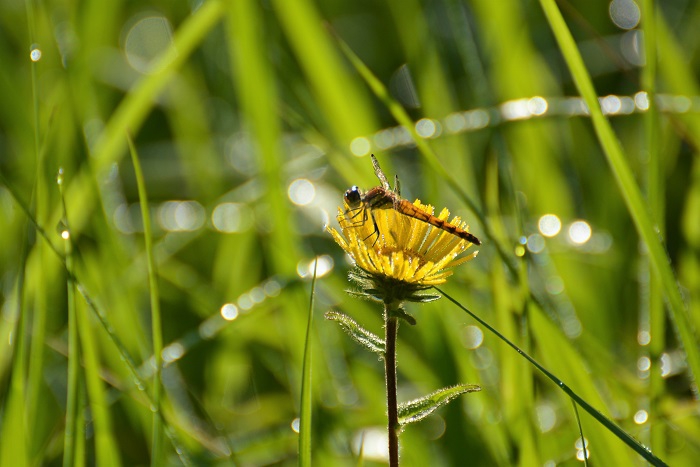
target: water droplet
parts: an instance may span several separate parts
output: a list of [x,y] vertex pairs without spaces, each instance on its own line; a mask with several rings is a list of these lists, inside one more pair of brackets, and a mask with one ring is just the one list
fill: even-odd
[[32,62],[37,62],[41,59],[42,53],[40,49],[34,47],[30,52],[30,58]]
[[64,171],[62,167],[60,168],[59,168],[56,180],[58,185],[62,185],[64,178]]

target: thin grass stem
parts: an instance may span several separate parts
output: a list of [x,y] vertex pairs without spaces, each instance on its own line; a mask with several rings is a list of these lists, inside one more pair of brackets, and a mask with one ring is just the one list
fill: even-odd
[[[642,89],[646,91],[649,107],[644,116],[643,124],[645,139],[644,149],[648,155],[642,154],[642,160],[647,160],[646,192],[652,214],[661,235],[665,237],[665,215],[664,208],[665,190],[664,181],[665,167],[662,160],[660,148],[660,125],[659,110],[656,101],[657,45],[655,0],[641,0],[644,41],[645,65],[642,69],[641,78]],[[663,289],[658,277],[651,273],[651,260],[646,254],[644,267],[649,271],[648,310],[640,323],[640,329],[648,332],[650,337],[647,349],[652,366],[649,375],[649,408],[650,444],[659,455],[663,455],[665,448],[664,424],[660,423],[659,403],[664,391],[664,380],[660,366],[660,360],[666,344],[665,335],[666,331]]]
[[80,354],[77,313],[76,308],[72,240],[68,220],[63,185],[63,174],[61,169],[58,179],[58,184],[62,205],[62,221],[63,227],[61,235],[64,240],[64,250],[67,274],[66,280],[67,292],[68,332],[68,364],[67,387],[66,417],[64,437],[63,467],[71,467],[76,464],[77,459],[76,454],[76,438],[81,431],[79,424],[79,392],[81,384],[80,371]]
[[605,427],[634,450],[652,465],[657,466],[667,466],[666,463],[651,453],[651,451],[630,435],[611,420],[600,412],[579,396],[561,380],[545,368],[534,359],[509,340],[498,331],[439,288],[435,287],[436,290],[508,345],[516,351],[533,365],[550,380],[552,381],[572,399]]
[[148,271],[150,303],[151,307],[151,334],[153,349],[153,362],[155,369],[154,378],[152,386],[153,398],[153,405],[151,409],[153,413],[151,456],[152,465],[160,465],[165,462],[162,442],[163,432],[161,421],[162,368],[163,364],[162,357],[163,346],[162,325],[158,281],[153,247],[152,230],[150,218],[148,198],[144,178],[137,151],[131,137],[127,136],[138,189],[142,218]]
[[572,403],[575,416],[577,423],[582,448],[581,446],[583,457],[584,466],[588,467],[588,455],[586,443],[586,440],[584,436],[581,422],[576,402],[572,399],[571,401]]

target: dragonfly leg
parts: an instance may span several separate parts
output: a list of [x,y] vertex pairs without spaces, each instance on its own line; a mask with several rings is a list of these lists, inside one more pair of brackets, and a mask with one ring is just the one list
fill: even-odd
[[[369,214],[372,220],[374,228],[374,231],[363,240],[366,240],[370,238],[374,235],[376,234],[377,236],[372,245],[374,247],[379,238],[379,231],[377,223],[374,214],[374,212],[370,210]],[[365,220],[366,222],[366,217]]]
[[[373,212],[367,208],[363,206],[354,209],[350,209],[345,212],[346,218],[349,213],[353,211],[358,211],[353,214],[349,216],[351,223],[351,227],[359,227],[365,224],[368,220],[368,211],[370,211],[369,216],[371,216],[374,228],[374,231],[369,235],[362,240],[366,240],[376,234],[377,238],[373,244],[373,247],[379,237],[379,230]],[[363,214],[361,219],[355,220],[360,214]]]
[[[362,206],[353,209],[349,209],[345,211],[345,217],[351,221],[351,225],[354,227],[362,225],[367,219],[366,210],[367,209]],[[364,214],[360,220],[355,220],[360,214]],[[350,213],[354,211],[357,211],[353,214],[349,216],[347,215]]]

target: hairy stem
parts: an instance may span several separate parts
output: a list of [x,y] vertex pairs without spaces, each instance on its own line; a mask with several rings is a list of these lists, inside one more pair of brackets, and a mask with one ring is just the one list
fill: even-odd
[[384,356],[385,366],[385,374],[388,416],[388,433],[389,463],[390,467],[399,467],[398,431],[399,425],[398,420],[397,397],[396,358],[396,343],[398,327],[398,319],[391,311],[398,305],[395,303],[385,303],[384,320],[385,318],[385,352]]

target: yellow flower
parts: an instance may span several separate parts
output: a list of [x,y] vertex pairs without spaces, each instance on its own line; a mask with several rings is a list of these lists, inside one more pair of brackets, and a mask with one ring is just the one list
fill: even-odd
[[[346,204],[344,209],[340,208],[337,217],[343,235],[331,227],[327,228],[337,243],[351,256],[355,263],[364,273],[364,279],[371,278],[375,289],[382,301],[386,301],[386,290],[377,290],[390,284],[395,285],[403,284],[409,286],[405,292],[393,293],[391,299],[411,299],[414,292],[444,283],[453,272],[452,268],[474,258],[478,252],[459,257],[473,244],[468,241],[420,220],[402,214],[391,207],[368,209],[363,207],[350,211]],[[413,204],[419,209],[432,215],[434,211],[433,207],[416,200]],[[461,229],[467,230],[466,222],[455,216],[449,223]],[[446,222],[449,217],[449,210],[443,209],[438,218]]]

